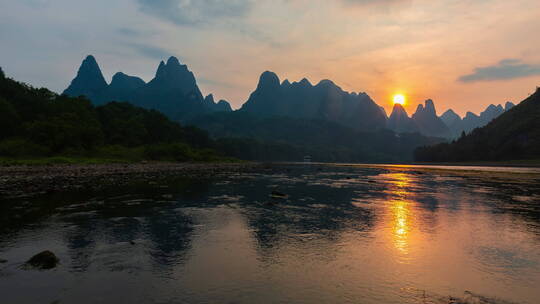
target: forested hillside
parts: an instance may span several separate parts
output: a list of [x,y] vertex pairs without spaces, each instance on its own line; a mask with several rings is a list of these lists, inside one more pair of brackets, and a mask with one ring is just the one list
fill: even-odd
[[540,90],[538,87],[536,92],[518,105],[510,109],[484,127],[475,129],[471,133],[461,136],[457,141],[417,149],[415,153],[415,160],[422,161],[453,162],[460,161],[492,161],[515,160],[540,159]]
[[61,155],[129,159],[162,159],[183,161],[194,160],[205,161],[219,158],[214,149],[214,143],[203,130],[191,127],[184,127],[156,111],[139,108],[127,103],[112,102],[102,106],[95,107],[86,98],[74,98],[63,95],[58,95],[44,88],[38,89],[5,77],[4,73],[0,71],[0,157],[40,157]]

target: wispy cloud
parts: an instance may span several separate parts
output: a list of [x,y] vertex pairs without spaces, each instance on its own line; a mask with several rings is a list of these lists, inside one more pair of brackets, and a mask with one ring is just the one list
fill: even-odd
[[540,64],[527,64],[518,59],[505,59],[494,65],[475,68],[474,72],[460,77],[459,81],[467,83],[472,82],[486,81],[507,80],[532,76],[536,75],[540,75]]
[[172,55],[172,53],[162,48],[143,44],[137,43],[127,43],[126,45],[134,50],[141,55],[142,55],[149,58],[161,60],[166,58]]
[[183,26],[196,26],[212,24],[220,19],[231,19],[245,16],[251,10],[254,0],[162,0],[137,0],[140,6],[141,11]]
[[343,2],[347,4],[358,5],[384,5],[395,4],[405,2],[410,2],[410,0],[340,0]]

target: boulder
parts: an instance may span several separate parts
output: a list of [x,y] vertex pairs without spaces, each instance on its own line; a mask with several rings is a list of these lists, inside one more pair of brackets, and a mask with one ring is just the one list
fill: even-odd
[[26,262],[26,265],[37,269],[51,269],[55,267],[56,267],[59,262],[59,260],[53,252],[47,250],[42,252],[35,255]]

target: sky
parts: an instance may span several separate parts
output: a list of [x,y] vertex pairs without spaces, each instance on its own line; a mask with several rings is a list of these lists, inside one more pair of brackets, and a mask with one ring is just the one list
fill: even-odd
[[393,94],[402,93],[407,97],[406,108],[410,115],[418,104],[429,98],[434,100],[439,114],[450,108],[462,115],[469,111],[478,113],[488,105],[523,100],[540,85],[540,0],[234,0],[0,0],[0,65],[8,76],[35,86],[62,92],[69,84],[85,56],[91,54],[95,56],[107,80],[117,71],[151,80],[160,61],[174,55],[194,73],[204,94],[213,93],[216,99],[227,99],[235,109],[240,107],[255,88],[261,73],[267,70],[277,73],[281,80],[299,81],[306,76],[313,84],[328,78],[348,92],[366,92],[380,105],[391,111]]

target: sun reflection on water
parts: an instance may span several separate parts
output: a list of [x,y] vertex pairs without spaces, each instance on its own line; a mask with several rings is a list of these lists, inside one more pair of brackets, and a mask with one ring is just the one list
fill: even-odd
[[393,229],[392,228],[394,246],[403,253],[407,254],[409,251],[409,236],[411,228],[410,217],[411,210],[408,202],[401,200],[397,200],[392,202],[391,203],[391,211],[393,219],[392,221]]
[[413,203],[410,199],[411,194],[410,189],[413,182],[409,174],[401,173],[391,173],[387,175],[388,194],[390,194],[391,198],[388,202],[389,208],[390,221],[389,222],[393,246],[403,254],[409,254],[410,250],[410,242],[413,217],[413,209],[412,207]]

